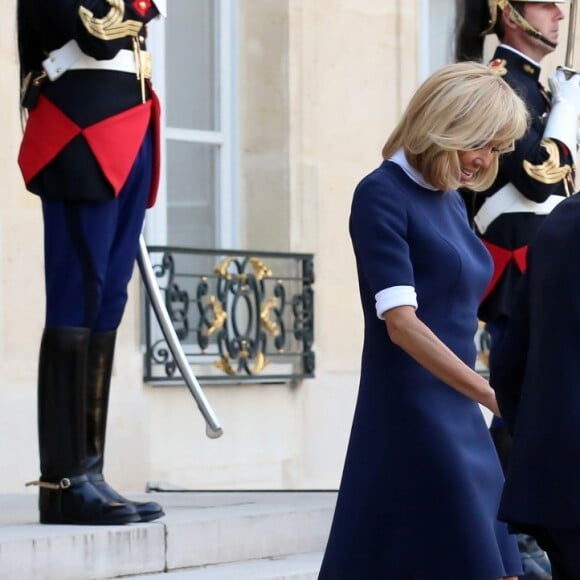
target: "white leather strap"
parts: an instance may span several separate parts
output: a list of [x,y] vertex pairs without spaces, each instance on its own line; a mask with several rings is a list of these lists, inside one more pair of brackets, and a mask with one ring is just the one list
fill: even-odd
[[495,219],[500,215],[506,213],[532,213],[540,215],[548,215],[565,197],[557,195],[550,195],[544,202],[540,203],[534,202],[522,195],[512,183],[508,183],[495,193],[486,199],[474,217],[474,222],[479,232],[483,234]]
[[[55,81],[68,70],[92,69],[93,70],[111,70],[130,73],[137,74],[138,68],[135,59],[135,53],[131,50],[120,50],[114,58],[106,60],[98,60],[83,53],[74,38],[60,48],[50,52],[48,58],[43,61],[43,67],[51,81]],[[150,65],[144,67],[146,78],[150,78],[151,74],[150,59],[150,53],[141,50],[140,57],[143,61],[147,61]]]
[[162,17],[166,17],[166,0],[153,0],[153,3],[159,12]]

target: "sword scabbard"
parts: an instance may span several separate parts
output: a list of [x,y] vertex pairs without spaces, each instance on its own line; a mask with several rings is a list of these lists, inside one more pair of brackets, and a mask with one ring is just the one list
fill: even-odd
[[162,298],[160,290],[155,278],[155,274],[149,258],[149,254],[142,234],[139,241],[138,265],[144,285],[162,332],[176,364],[180,371],[185,383],[195,400],[206,423],[206,435],[213,439],[219,437],[224,433],[220,423],[196,378],[187,359],[176,333]]

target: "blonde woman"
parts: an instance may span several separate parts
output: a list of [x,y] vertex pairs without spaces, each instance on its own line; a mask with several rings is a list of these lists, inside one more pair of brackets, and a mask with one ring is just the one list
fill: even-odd
[[528,117],[524,103],[500,77],[481,64],[461,63],[444,67],[424,82],[412,99],[402,119],[383,148],[384,162],[360,182],[354,194],[350,219],[350,232],[355,254],[365,326],[359,394],[334,519],[319,578],[323,580],[479,580],[514,579],[521,569],[516,541],[495,517],[503,483],[502,471],[479,405],[499,414],[494,392],[486,380],[474,371],[477,307],[493,271],[491,258],[468,224],[464,204],[456,189],[464,186],[477,191],[489,187],[497,173],[499,155],[525,133]]

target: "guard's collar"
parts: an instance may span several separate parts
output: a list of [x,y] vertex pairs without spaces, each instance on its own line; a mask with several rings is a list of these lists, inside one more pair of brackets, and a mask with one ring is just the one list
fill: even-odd
[[516,49],[506,44],[500,44],[496,52],[495,57],[504,58],[508,61],[511,69],[515,69],[523,72],[536,80],[539,80],[541,69],[540,64],[535,61]]

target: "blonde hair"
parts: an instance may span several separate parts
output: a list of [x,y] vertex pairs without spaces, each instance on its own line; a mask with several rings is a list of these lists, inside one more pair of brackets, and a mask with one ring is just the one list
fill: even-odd
[[498,170],[498,154],[487,169],[483,167],[470,181],[461,183],[461,171],[458,152],[481,149],[492,144],[498,150],[506,150],[525,133],[528,123],[528,112],[525,104],[502,78],[486,66],[475,62],[462,62],[445,66],[430,76],[419,88],[412,98],[402,118],[389,138],[382,151],[383,158],[388,159],[399,149],[403,149],[410,164],[421,173],[424,179],[433,186],[442,190],[456,189],[461,186],[477,191],[485,190],[492,185]]

